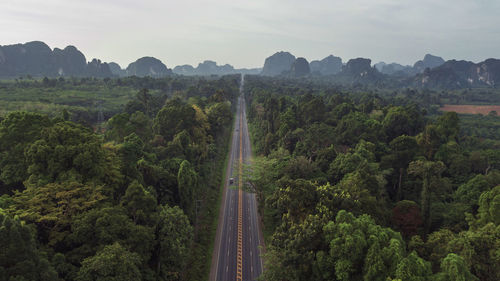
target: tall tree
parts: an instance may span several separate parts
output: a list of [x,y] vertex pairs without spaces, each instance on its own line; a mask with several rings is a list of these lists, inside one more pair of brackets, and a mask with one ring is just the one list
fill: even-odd
[[441,267],[441,272],[435,276],[435,280],[440,281],[474,281],[479,280],[477,277],[470,273],[462,257],[455,254],[451,253],[442,260]]
[[[20,112],[14,112],[7,115],[0,123],[0,180],[5,184],[11,188],[21,188],[23,181],[27,179],[29,175],[28,170],[29,163],[24,154],[25,150],[30,144],[38,139],[44,128],[49,127],[52,122],[47,116],[36,113]],[[0,194],[5,193],[10,190],[0,190]]]
[[160,206],[159,219],[156,232],[157,236],[154,259],[156,259],[156,273],[159,279],[158,280],[170,281],[171,280],[181,280],[182,273],[185,268],[191,242],[193,229],[190,224],[188,218],[179,207]]
[[129,215],[132,219],[134,223],[144,225],[155,225],[156,209],[157,208],[156,199],[152,194],[144,189],[143,186],[136,181],[133,181],[128,187],[125,194],[121,199],[121,204],[126,210]]
[[422,178],[421,205],[421,212],[424,219],[424,226],[427,232],[430,226],[431,212],[430,214],[431,206],[431,195],[434,189],[438,189],[439,180],[443,171],[445,170],[445,166],[441,161],[436,162],[423,160],[417,160],[409,164],[408,173],[416,175]]
[[180,165],[178,174],[177,178],[178,186],[179,202],[181,207],[191,220],[194,221],[195,217],[195,209],[198,189],[198,183],[197,174],[188,160],[184,160]]
[[141,258],[135,253],[130,252],[123,247],[118,242],[104,247],[101,251],[97,252],[95,256],[87,258],[82,262],[82,266],[78,272],[77,281],[131,281],[142,280],[142,275],[140,270],[141,264]]

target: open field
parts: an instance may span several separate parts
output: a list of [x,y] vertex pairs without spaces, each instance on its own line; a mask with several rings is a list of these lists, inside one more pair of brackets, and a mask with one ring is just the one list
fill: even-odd
[[440,108],[441,111],[453,111],[462,114],[478,114],[487,115],[492,111],[500,112],[500,105],[446,105]]

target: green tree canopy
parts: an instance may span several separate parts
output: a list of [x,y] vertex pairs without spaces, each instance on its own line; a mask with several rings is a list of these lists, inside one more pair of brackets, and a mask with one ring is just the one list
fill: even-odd
[[378,225],[367,215],[363,215],[357,218],[347,211],[342,210],[338,213],[334,222],[329,222],[324,228],[326,242],[329,244],[330,270],[334,271],[335,275],[338,280],[385,280],[395,272],[399,262],[405,257],[405,244],[400,234],[388,228],[384,228]]
[[[12,112],[6,116],[0,123],[0,180],[9,185],[19,185],[29,177],[28,168],[29,163],[24,154],[26,149],[30,144],[38,139],[44,128],[49,127],[52,122],[46,115],[36,113],[20,112]],[[4,193],[8,190],[0,190],[0,194]]]
[[184,160],[180,165],[177,178],[178,186],[178,190],[180,206],[192,221],[194,221],[195,215],[195,201],[197,197],[198,187],[198,177],[196,172],[193,168],[189,161]]
[[40,139],[31,144],[26,151],[26,155],[29,165],[28,172],[31,174],[27,182],[30,185],[40,186],[51,182],[74,181],[83,182],[96,181],[98,182],[103,180],[106,168],[106,163],[105,154],[101,146],[101,140],[90,130],[79,125],[69,122],[56,123],[55,125],[42,131]]
[[191,242],[193,237],[192,233],[193,229],[190,224],[189,219],[179,207],[160,206],[158,226],[157,229],[157,243],[155,248],[157,263],[157,275],[160,280],[168,281],[173,280],[180,280],[182,275],[182,270],[185,268]]
[[136,224],[149,225],[155,225],[156,208],[157,206],[155,197],[151,193],[147,191],[137,181],[133,181],[128,187],[125,194],[121,199],[121,204],[127,211],[129,215]]
[[63,241],[70,232],[70,226],[75,216],[83,213],[97,206],[106,198],[102,193],[102,186],[86,185],[74,182],[65,182],[63,183],[52,183],[39,187],[29,187],[22,192],[18,192],[13,199],[14,203],[12,211],[22,219],[35,224],[39,227],[41,238],[52,246]]
[[87,258],[82,262],[82,266],[78,272],[77,281],[131,281],[142,280],[142,275],[140,270],[141,264],[140,258],[136,253],[130,252],[123,247],[118,242],[105,247],[94,256]]
[[49,263],[44,253],[37,249],[36,242],[32,228],[22,222],[17,218],[12,218],[1,209],[0,210],[0,280],[22,280],[45,281],[59,280],[54,269]]

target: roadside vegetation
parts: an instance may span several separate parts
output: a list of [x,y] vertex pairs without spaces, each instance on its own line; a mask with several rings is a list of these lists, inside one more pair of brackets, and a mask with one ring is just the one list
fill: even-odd
[[[500,116],[462,115],[437,110],[442,102],[456,98],[454,93],[402,90],[397,92],[375,89],[346,89],[303,81],[273,81],[255,76],[246,76],[249,125],[257,155],[249,179],[259,198],[259,210],[263,218],[267,249],[264,280],[500,280],[500,204],[500,137],[498,133]],[[464,103],[484,98],[487,94],[467,95],[461,97]]]
[[[256,193],[263,222],[266,247],[264,280],[500,280],[500,243],[500,118],[495,114],[459,114],[439,110],[444,105],[499,105],[498,89],[484,89],[445,91],[380,88],[358,84],[340,86],[314,79],[289,79],[246,76],[245,91],[254,159],[247,172],[248,188]],[[77,78],[55,79],[19,79],[0,82],[0,244],[0,280],[142,280],[206,280],[209,273],[222,187],[240,77],[235,75],[220,77],[190,77],[98,79]]]
[[[55,85],[44,86],[45,81],[11,82],[2,85],[12,92],[2,92],[2,98],[33,99],[33,95],[46,96],[48,108],[56,101],[75,104],[55,112],[9,111],[0,117],[0,238],[0,280],[134,280],[205,280],[208,275],[217,216],[217,207],[234,110],[234,101],[238,94],[239,76],[228,76],[215,79],[182,78],[161,80],[135,78],[108,80],[87,80],[73,87],[70,81],[51,80]],[[84,101],[94,99],[84,94],[101,90],[105,100],[102,110],[112,115],[101,126],[102,130],[94,131],[96,118],[79,113],[92,111]]]

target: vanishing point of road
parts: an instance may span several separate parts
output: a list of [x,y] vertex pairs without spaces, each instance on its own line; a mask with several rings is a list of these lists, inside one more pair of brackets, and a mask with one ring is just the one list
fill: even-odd
[[[257,211],[257,204],[255,194],[243,191],[243,164],[248,164],[251,157],[251,150],[246,117],[246,109],[243,89],[244,81],[244,76],[242,75],[234,128],[224,187],[214,248],[210,276],[210,281],[254,281],[261,275],[263,268],[261,257],[261,250],[263,246],[263,238],[259,223]],[[232,184],[230,178],[235,178]]]

